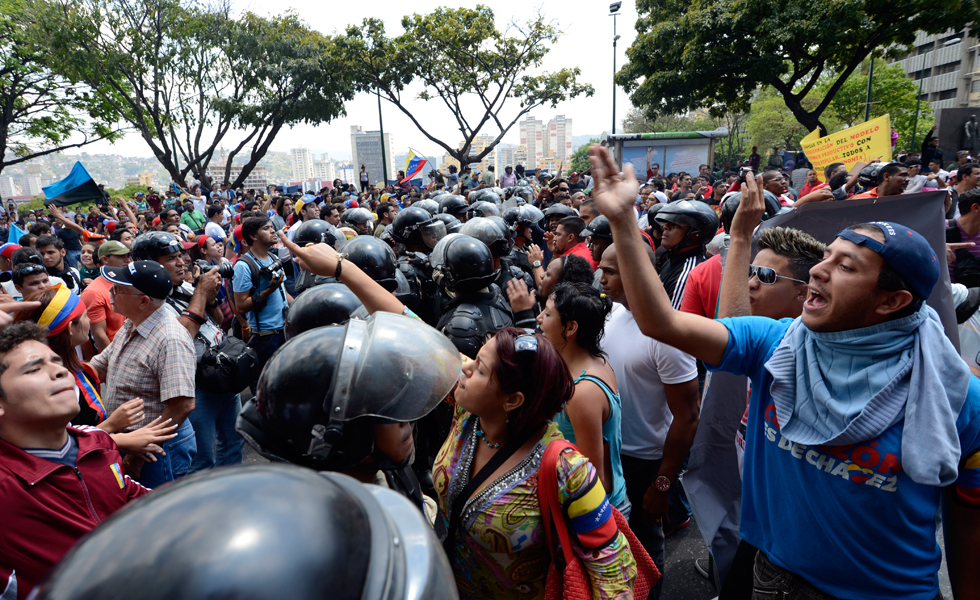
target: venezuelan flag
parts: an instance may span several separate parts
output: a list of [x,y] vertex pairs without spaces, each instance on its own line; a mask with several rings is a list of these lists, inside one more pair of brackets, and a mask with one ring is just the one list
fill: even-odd
[[411,149],[407,157],[404,170],[406,177],[402,180],[400,182],[408,181],[416,177],[421,173],[423,168],[427,161],[424,159],[417,156]]

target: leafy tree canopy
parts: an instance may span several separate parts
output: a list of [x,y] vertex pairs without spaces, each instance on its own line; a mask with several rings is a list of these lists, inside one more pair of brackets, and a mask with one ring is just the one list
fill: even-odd
[[34,26],[29,3],[25,0],[0,0],[0,173],[6,167],[48,154],[105,139],[114,140],[120,135],[112,108],[87,87],[55,73],[49,67],[46,47],[32,39]]
[[[972,0],[755,0],[751,2],[727,0],[638,0],[637,38],[627,51],[629,61],[615,78],[630,93],[634,105],[647,107],[651,114],[675,114],[698,108],[745,111],[759,85],[772,87],[804,129],[826,128],[823,118],[837,92],[867,57],[897,56],[905,51],[920,30],[932,34],[946,31],[953,17],[958,27],[980,25],[980,4]],[[829,73],[829,82],[813,95]],[[811,104],[803,102],[811,96],[815,101]]]
[[[579,68],[563,68],[554,72],[541,72],[542,63],[551,46],[562,33],[541,16],[522,24],[514,23],[503,33],[496,28],[492,8],[478,4],[474,9],[441,7],[426,15],[413,14],[402,19],[403,35],[389,38],[380,19],[366,18],[360,27],[351,26],[338,42],[348,59],[347,72],[360,91],[380,94],[408,116],[422,133],[462,164],[478,162],[491,152],[506,133],[525,115],[538,106],[555,106],[564,100],[594,93],[592,86],[578,82]],[[416,98],[423,100],[438,100],[445,105],[464,141],[460,146],[453,140],[439,140],[412,113],[412,98],[404,94],[406,87],[415,80],[424,87]],[[487,125],[499,132],[486,149],[474,155],[470,151],[475,139]],[[504,110],[517,103],[516,109]]]

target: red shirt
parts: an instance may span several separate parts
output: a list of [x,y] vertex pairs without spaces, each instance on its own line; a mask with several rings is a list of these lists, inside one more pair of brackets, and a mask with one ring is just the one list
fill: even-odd
[[[0,439],[0,504],[3,508],[3,533],[0,537],[0,587],[5,588],[16,578],[18,599],[23,600],[48,572],[71,548],[78,540],[131,500],[146,494],[149,490],[130,479],[122,470],[122,459],[115,444],[106,432],[92,427],[67,427],[69,434],[74,436],[78,447],[75,470],[63,464],[34,456]],[[112,557],[99,557],[108,561]]]
[[688,276],[680,308],[681,311],[714,319],[716,314],[716,307],[719,294],[722,275],[722,266],[719,254],[715,255],[695,267]]
[[125,322],[125,317],[114,312],[111,305],[109,294],[112,284],[103,277],[99,276],[83,291],[80,298],[84,305],[92,323],[106,322],[106,330],[108,338],[111,342],[117,332]]
[[566,251],[563,255],[572,254],[580,256],[588,261],[593,271],[598,267],[598,262],[592,259],[592,255],[585,242],[581,242]]

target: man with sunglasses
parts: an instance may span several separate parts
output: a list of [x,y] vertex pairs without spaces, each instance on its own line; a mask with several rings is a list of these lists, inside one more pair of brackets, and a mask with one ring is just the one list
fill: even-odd
[[[629,163],[623,176],[605,149],[595,145],[590,151],[598,187],[595,201],[611,223],[629,304],[645,307],[634,316],[643,333],[702,359],[708,368],[749,376],[753,383],[749,406],[740,527],[741,537],[760,549],[754,560],[753,596],[830,600],[834,598],[897,598],[929,600],[940,596],[937,573],[943,556],[936,540],[935,515],[942,509],[947,559],[954,597],[973,597],[980,586],[980,570],[969,567],[980,540],[980,386],[945,335],[937,314],[925,303],[939,279],[941,265],[927,240],[909,228],[893,222],[861,223],[840,231],[821,262],[811,268],[803,315],[796,320],[738,317],[716,321],[675,311],[652,266],[640,253],[643,243],[632,213],[637,185]],[[762,181],[748,182],[749,193],[759,194]]]

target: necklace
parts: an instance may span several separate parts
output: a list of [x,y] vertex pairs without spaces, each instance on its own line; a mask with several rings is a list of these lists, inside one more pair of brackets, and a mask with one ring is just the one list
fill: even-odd
[[485,434],[484,430],[480,426],[479,421],[477,421],[476,426],[475,434],[479,440],[481,437],[483,441],[490,448],[496,449],[500,447],[500,443],[490,443]]

